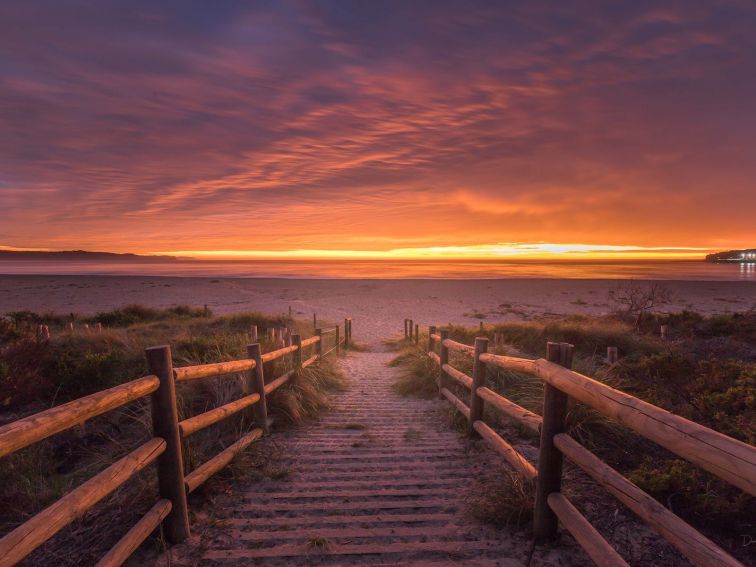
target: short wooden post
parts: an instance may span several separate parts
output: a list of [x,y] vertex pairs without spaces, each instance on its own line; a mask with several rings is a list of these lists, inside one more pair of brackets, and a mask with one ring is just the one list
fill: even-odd
[[290,320],[292,316],[292,308],[289,304],[288,309],[288,316]]
[[302,352],[301,335],[297,333],[292,335],[292,345],[297,347],[293,354],[293,365],[295,369],[300,370],[302,369]]
[[486,386],[486,366],[484,362],[480,360],[480,355],[488,351],[488,338],[482,337],[477,337],[474,344],[473,379],[471,390],[470,405],[470,414],[468,435],[474,438],[477,434],[473,426],[475,422],[483,419],[484,403],[477,393],[477,388]]
[[204,308],[203,312],[205,318],[209,316],[209,310],[207,305],[205,303]]
[[344,350],[348,352],[349,346],[349,331],[350,319],[346,318],[344,320]]
[[269,430],[265,389],[265,377],[262,358],[261,357],[261,348],[259,343],[256,343],[247,345],[248,358],[255,360],[255,367],[247,373],[245,384],[245,394],[259,393],[261,399],[250,407],[251,413],[255,423],[267,434]]
[[313,313],[313,327],[316,331],[317,329],[317,317],[316,313]]
[[662,340],[666,340],[667,339],[668,329],[668,325],[661,325],[660,328],[660,336]]
[[319,337],[319,339],[316,343],[316,355],[318,359],[322,359],[323,353],[323,338],[322,329],[318,328],[315,331],[315,335]]
[[[547,499],[550,494],[560,492],[563,460],[561,452],[556,448],[553,442],[554,435],[563,432],[568,400],[568,396],[553,386],[544,384],[543,421],[541,429],[540,446],[534,515],[534,538],[539,542],[551,540],[557,535],[558,521],[557,517],[548,505]],[[573,344],[548,342],[547,347],[547,359],[566,368],[572,368]]]
[[340,329],[339,325],[336,325],[335,330],[335,338],[336,346],[335,344],[336,355],[338,356],[340,353]]
[[184,478],[181,443],[178,425],[178,414],[170,346],[157,346],[145,350],[149,372],[159,378],[160,383],[158,389],[152,394],[151,403],[153,430],[154,435],[165,440],[167,449],[157,458],[157,471],[160,497],[169,500],[173,506],[164,521],[164,527],[167,538],[174,543],[182,542],[190,535],[187,500]]
[[607,363],[610,365],[615,364],[618,360],[618,348],[615,346],[608,346],[607,349]]
[[258,341],[258,330],[257,325],[252,325],[250,328],[250,338],[253,343]]
[[483,331],[483,323],[484,322],[480,321],[479,326],[480,331]]
[[353,322],[351,318],[349,318],[349,341],[351,345],[353,343],[352,338],[352,332],[353,328],[352,326]]
[[428,348],[428,352],[435,352],[435,347],[433,335],[436,334],[436,327],[432,325],[429,328]]
[[419,344],[419,324],[415,324],[414,327],[414,340],[415,344]]
[[448,337],[449,332],[446,328],[440,331],[441,343],[439,356],[440,360],[439,383],[439,397],[443,397],[440,390],[447,387],[448,382],[448,378],[444,369],[443,368],[444,365],[448,364],[448,347],[443,343]]

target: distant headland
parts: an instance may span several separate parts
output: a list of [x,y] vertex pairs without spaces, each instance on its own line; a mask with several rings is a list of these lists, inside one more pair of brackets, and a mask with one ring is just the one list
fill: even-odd
[[86,261],[109,262],[148,263],[156,263],[177,262],[184,259],[175,256],[161,255],[142,255],[130,253],[115,253],[78,250],[62,251],[50,251],[0,250],[0,261]]
[[756,263],[756,248],[751,249],[733,250],[706,255],[706,261],[713,262],[725,262],[748,263]]

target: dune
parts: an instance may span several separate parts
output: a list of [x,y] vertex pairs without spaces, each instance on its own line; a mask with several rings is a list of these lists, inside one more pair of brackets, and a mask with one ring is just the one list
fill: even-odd
[[[45,276],[3,275],[0,279],[0,313],[21,310],[45,312],[92,314],[127,304],[136,303],[154,307],[167,307],[178,304],[206,305],[218,315],[252,310],[270,313],[287,313],[290,306],[294,315],[305,318],[317,312],[319,319],[335,322],[351,316],[354,320],[355,337],[371,342],[401,332],[403,318],[412,318],[423,326],[448,323],[473,324],[567,314],[603,314],[611,312],[615,307],[608,295],[618,284],[617,280],[551,279],[449,280],[312,279],[121,276]],[[694,310],[704,314],[744,311],[756,307],[756,281],[666,281],[672,293],[672,303],[660,307],[661,311]]]

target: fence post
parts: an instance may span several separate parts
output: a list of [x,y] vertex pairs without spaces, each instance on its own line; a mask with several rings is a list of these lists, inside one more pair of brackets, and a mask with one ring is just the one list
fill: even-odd
[[[553,439],[556,434],[563,432],[568,400],[567,395],[549,384],[544,384],[543,421],[541,431],[534,515],[534,536],[537,542],[543,542],[554,538],[557,534],[558,522],[557,517],[548,505],[547,499],[550,494],[560,492],[563,460],[561,452],[554,446]],[[566,368],[571,368],[574,348],[572,344],[547,342],[547,359]]]
[[335,330],[335,338],[336,346],[335,344],[336,355],[338,356],[340,353],[340,329],[339,325],[336,325]]
[[265,378],[261,353],[261,348],[259,343],[256,343],[247,345],[248,358],[255,360],[255,367],[247,373],[245,385],[245,393],[249,394],[256,393],[260,394],[260,400],[251,406],[252,414],[255,422],[265,433],[269,432],[266,397],[265,390]]
[[164,521],[165,534],[173,544],[183,541],[190,536],[187,499],[184,478],[181,441],[178,426],[178,414],[170,346],[159,346],[147,348],[145,352],[150,373],[158,377],[160,382],[158,389],[151,398],[153,434],[165,440],[167,449],[157,458],[157,469],[160,498],[168,499],[173,507]]
[[436,332],[436,327],[434,326],[429,326],[428,350],[430,352],[435,352],[435,346],[433,336]]
[[618,359],[618,348],[616,347],[611,346],[607,347],[607,363],[611,365],[616,363]]
[[344,322],[344,350],[348,352],[349,346],[349,319],[345,317]]
[[301,335],[297,333],[292,335],[292,344],[297,347],[293,354],[293,365],[296,370],[302,370],[302,352]]
[[316,354],[318,359],[322,359],[323,353],[323,340],[322,329],[318,328],[315,331],[315,335],[319,337],[319,339],[316,343]]
[[440,330],[441,344],[439,357],[440,359],[439,382],[439,397],[443,397],[440,390],[447,387],[447,377],[443,366],[448,363],[448,347],[444,345],[444,341],[448,338],[449,331],[446,329]]
[[407,329],[408,319],[405,318],[404,321],[404,337],[405,339],[408,338],[408,334]]
[[414,326],[414,330],[415,334],[414,339],[415,344],[419,344],[419,324],[415,324]]
[[313,327],[316,331],[317,329],[317,317],[316,313],[313,313]]
[[477,388],[486,386],[486,366],[484,362],[480,360],[480,354],[488,352],[488,338],[482,337],[476,337],[474,345],[473,380],[471,389],[470,406],[470,414],[468,435],[475,438],[476,434],[473,424],[477,421],[483,419],[484,401],[477,395]]

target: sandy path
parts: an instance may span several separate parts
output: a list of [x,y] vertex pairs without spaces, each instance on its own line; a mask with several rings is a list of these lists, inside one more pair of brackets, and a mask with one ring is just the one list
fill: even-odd
[[212,530],[207,525],[195,527],[195,535],[189,543],[174,547],[171,554],[175,564],[288,565],[522,565],[527,559],[530,544],[522,537],[479,525],[466,514],[465,496],[470,481],[488,462],[489,452],[470,451],[458,433],[450,429],[444,415],[446,408],[440,401],[402,397],[390,390],[396,371],[386,366],[390,353],[352,353],[341,362],[351,387],[334,399],[335,406],[320,422],[275,435],[274,439],[290,458],[290,473],[286,480],[266,480],[241,489],[231,499],[232,505],[213,508]]

